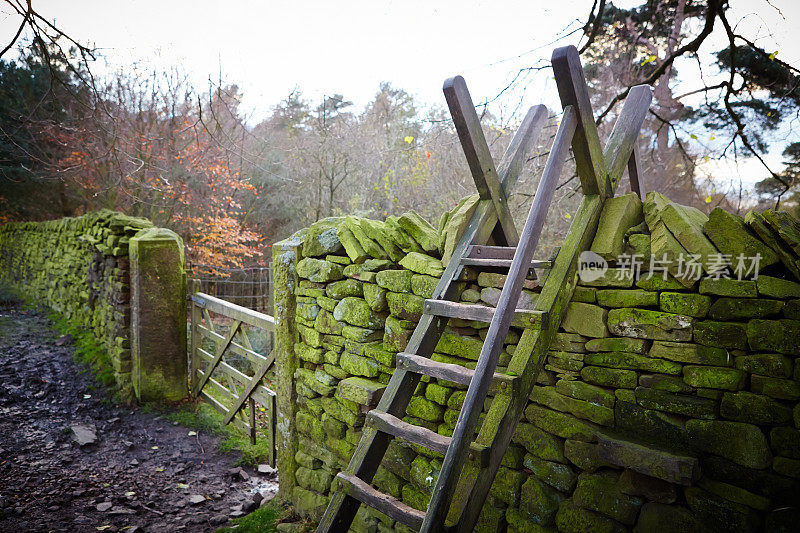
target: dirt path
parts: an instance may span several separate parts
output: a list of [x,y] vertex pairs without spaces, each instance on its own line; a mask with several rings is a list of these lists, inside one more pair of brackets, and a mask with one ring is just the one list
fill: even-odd
[[[82,372],[72,360],[72,347],[55,345],[58,337],[43,316],[13,308],[0,309],[0,531],[92,531],[211,531],[227,522],[230,517],[257,506],[260,495],[270,498],[278,487],[273,474],[257,475],[249,467],[243,475],[234,470],[235,455],[216,452],[217,437],[206,434],[189,435],[189,430],[152,414],[113,404],[88,372]],[[80,425],[96,431],[97,443],[80,446],[71,427]]]

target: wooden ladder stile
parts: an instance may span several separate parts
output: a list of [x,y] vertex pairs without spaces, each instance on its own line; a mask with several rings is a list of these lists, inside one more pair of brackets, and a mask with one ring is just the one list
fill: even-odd
[[[634,145],[650,101],[650,87],[632,88],[605,149],[601,149],[576,48],[566,47],[554,51],[553,63],[564,112],[530,211],[521,235],[516,232],[508,210],[507,195],[516,180],[530,145],[540,132],[547,114],[543,106],[532,108],[512,141],[497,174],[463,78],[451,78],[445,82],[445,95],[481,199],[431,299],[426,300],[422,316],[406,349],[397,358],[397,367],[377,408],[367,415],[362,438],[346,470],[337,476],[337,489],[318,527],[319,532],[347,531],[361,502],[416,530],[425,532],[472,531],[556,331],[560,325],[575,286],[578,254],[590,246],[605,198],[612,196],[626,166],[630,173],[632,190],[640,182]],[[444,454],[444,459],[426,512],[418,511],[370,486],[391,438],[399,438]],[[422,374],[467,385],[466,398],[451,438],[401,420]],[[532,261],[570,145],[574,153],[585,196],[562,246],[553,261]],[[433,361],[430,356],[450,317],[491,323],[475,370]],[[508,268],[508,274],[496,308],[458,303],[461,272],[467,267]],[[533,310],[516,309],[524,284],[532,268],[550,268]],[[512,324],[525,328],[505,373],[495,372],[505,339]],[[488,392],[496,393],[476,439],[475,434]],[[491,236],[495,245],[486,246]]]

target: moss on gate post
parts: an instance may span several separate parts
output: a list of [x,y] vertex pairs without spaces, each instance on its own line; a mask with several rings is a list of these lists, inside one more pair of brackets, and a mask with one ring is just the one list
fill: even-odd
[[186,343],[186,280],[183,245],[179,236],[170,230],[159,228],[150,228],[138,232],[130,241],[129,249],[131,268],[131,336],[132,380],[135,394],[139,401],[176,401],[186,396],[188,371]]
[[284,500],[292,500],[293,490],[296,485],[295,474],[297,467],[295,456],[297,449],[297,437],[295,425],[295,419],[297,407],[297,393],[293,382],[295,372],[298,367],[298,359],[294,351],[297,334],[295,323],[297,278],[296,267],[297,263],[302,257],[303,239],[294,236],[273,245],[272,270],[272,283],[274,295],[275,339],[274,349],[277,375],[276,399],[277,407],[276,419],[278,456],[277,460],[280,470],[279,489],[278,496]]

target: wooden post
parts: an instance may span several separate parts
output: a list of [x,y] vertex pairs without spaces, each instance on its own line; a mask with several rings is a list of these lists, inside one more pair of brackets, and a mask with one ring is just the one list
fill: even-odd
[[196,387],[198,383],[199,356],[198,351],[201,340],[199,325],[202,319],[202,310],[196,303],[190,300],[191,310],[191,314],[190,318],[191,322],[190,372],[190,383],[189,381],[190,390],[196,398],[197,392]]

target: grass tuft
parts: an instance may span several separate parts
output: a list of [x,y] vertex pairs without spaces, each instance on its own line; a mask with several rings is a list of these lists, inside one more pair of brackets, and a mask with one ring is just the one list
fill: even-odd
[[241,455],[236,465],[255,465],[269,463],[269,441],[261,435],[257,438],[255,446],[250,443],[249,436],[233,425],[223,425],[223,416],[210,405],[204,402],[184,404],[180,410],[165,415],[166,418],[188,428],[215,434],[223,437],[218,446],[220,451],[224,452],[239,451]]
[[63,335],[71,335],[75,360],[88,367],[93,373],[98,381],[107,387],[111,387],[115,384],[114,371],[110,356],[106,350],[99,344],[89,330],[75,325],[68,320],[55,313],[50,313],[48,317],[55,329]]

